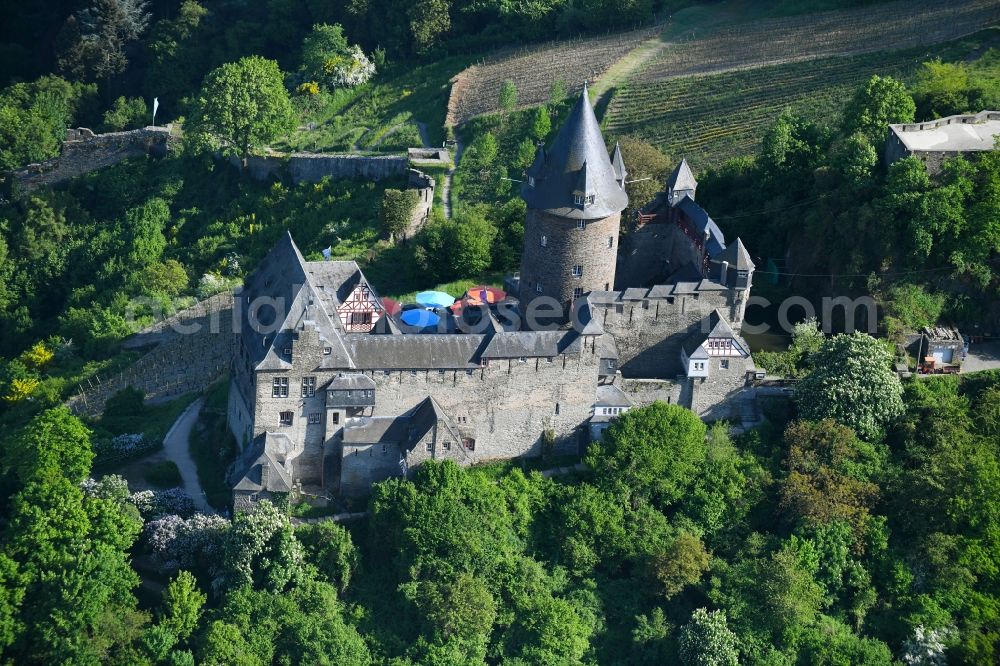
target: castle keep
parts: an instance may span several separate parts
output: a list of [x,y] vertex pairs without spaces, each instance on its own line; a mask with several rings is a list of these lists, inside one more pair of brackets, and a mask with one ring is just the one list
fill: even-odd
[[[460,464],[550,453],[576,453],[604,431],[610,420],[630,408],[661,399],[688,407],[708,419],[739,420],[745,411],[746,384],[756,374],[749,348],[739,333],[755,267],[740,240],[727,245],[719,228],[695,201],[696,180],[685,162],[677,167],[661,196],[642,213],[639,227],[619,249],[620,214],[627,207],[625,158],[617,146],[609,156],[585,91],[549,149],[540,146],[521,189],[528,206],[521,271],[509,281],[510,301],[481,309],[479,323],[467,332],[411,330],[392,314],[354,261],[306,262],[288,233],[270,252],[234,299],[242,323],[233,365],[228,420],[243,453],[231,472],[237,511],[276,492],[323,496],[366,493],[373,482],[407,473],[425,460],[451,459]],[[515,315],[540,295],[563,305],[563,325],[549,330],[519,326]]]

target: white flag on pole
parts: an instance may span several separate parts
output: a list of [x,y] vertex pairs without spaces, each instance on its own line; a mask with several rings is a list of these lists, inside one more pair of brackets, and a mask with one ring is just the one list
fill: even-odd
[[153,104],[153,124],[155,127],[155,118],[158,108],[159,105],[158,101],[158,97],[154,97]]

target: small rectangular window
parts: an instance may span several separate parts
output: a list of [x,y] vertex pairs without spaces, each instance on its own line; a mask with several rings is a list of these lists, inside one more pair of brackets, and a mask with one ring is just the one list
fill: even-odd
[[327,346],[323,348],[323,355],[331,355],[332,353],[332,347]]
[[293,422],[293,412],[289,411],[284,411],[280,413],[280,426],[291,426]]
[[[584,220],[577,220],[577,221],[576,225],[578,230],[584,230],[586,225],[586,221]],[[579,203],[578,201],[579,206],[582,202],[582,196]]]
[[613,236],[609,236],[607,240],[607,247],[610,249],[614,247],[614,238]]
[[560,414],[560,403],[556,402],[558,403],[555,403],[555,414],[558,415]]
[[433,451],[433,446],[432,442],[427,442],[425,445],[425,449],[428,453]]
[[292,352],[292,348],[291,347],[288,347],[284,348],[283,353],[286,356],[291,356]]
[[579,287],[575,288],[574,289],[574,299],[579,298],[583,296],[583,289]]
[[724,369],[728,369],[729,367],[729,360],[727,359],[724,359],[720,360],[720,368]]
[[523,356],[522,356],[517,360],[522,363],[526,363],[527,361],[527,357]]
[[303,398],[309,398],[314,397],[316,386],[316,377],[312,376],[302,378],[301,393]]
[[314,425],[322,423],[322,413],[310,413],[308,419],[308,423]]
[[288,388],[289,382],[287,377],[281,377],[279,378],[274,378],[272,384],[272,397],[279,398],[288,398]]
[[451,442],[446,440],[443,444],[443,449],[447,451],[451,449]]
[[331,417],[331,423],[334,424],[339,424],[339,419],[340,415],[339,412],[332,412]]
[[574,265],[572,269],[572,275],[575,277],[582,277],[583,271],[582,265]]
[[543,234],[540,238],[540,246],[542,247],[546,247],[547,245],[547,237]]

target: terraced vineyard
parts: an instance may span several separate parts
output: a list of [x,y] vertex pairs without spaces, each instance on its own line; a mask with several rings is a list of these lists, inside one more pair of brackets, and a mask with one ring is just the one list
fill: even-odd
[[632,134],[650,141],[675,158],[686,156],[696,170],[718,165],[730,157],[754,154],[763,133],[772,120],[787,107],[808,118],[834,124],[837,120],[845,99],[872,74],[906,77],[928,56],[926,49],[822,59],[719,74],[671,79],[657,83],[637,83],[620,89],[610,104],[604,123],[607,135]]
[[552,84],[558,79],[563,80],[570,91],[576,89],[583,80],[593,80],[642,42],[655,36],[661,28],[647,28],[630,32],[614,34],[597,38],[558,42],[495,57],[484,64],[474,65],[464,70],[455,77],[448,105],[447,124],[457,125],[474,116],[498,110],[499,91],[504,80],[512,79],[517,87],[519,105],[526,106],[536,105],[548,101]]
[[857,54],[902,49],[954,40],[1000,22],[1000,3],[995,0],[933,0],[926,2],[900,1],[849,10],[830,11],[777,19],[764,19],[718,29],[703,35],[695,31],[668,45],[633,77],[634,81],[653,82],[699,74],[714,73],[808,60],[835,55]]

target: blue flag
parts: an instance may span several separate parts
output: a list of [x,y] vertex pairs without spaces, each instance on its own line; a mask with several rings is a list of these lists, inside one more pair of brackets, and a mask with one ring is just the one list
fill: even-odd
[[332,253],[332,246],[322,250],[322,254],[324,258],[324,262],[330,260]]

